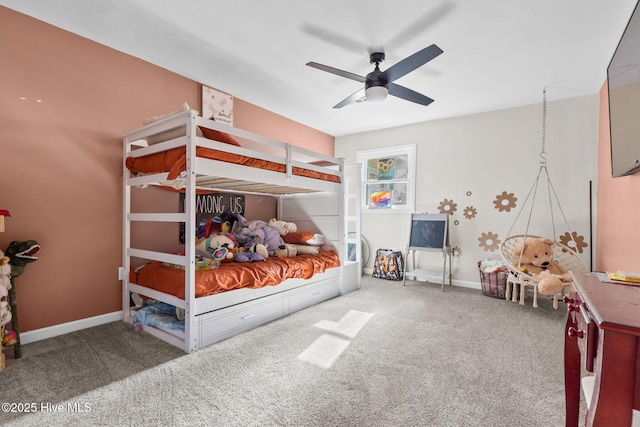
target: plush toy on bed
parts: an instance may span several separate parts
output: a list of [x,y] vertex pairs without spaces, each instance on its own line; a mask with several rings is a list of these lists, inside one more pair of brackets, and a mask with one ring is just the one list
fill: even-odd
[[285,243],[285,244],[278,246],[278,247],[275,252],[275,256],[284,258],[289,257],[293,257],[297,255],[297,249],[294,245]]
[[221,233],[211,235],[207,238],[201,239],[196,243],[196,253],[206,258],[210,258],[222,262],[229,262],[233,261],[236,255],[237,243],[230,233],[219,232]]
[[236,254],[235,261],[238,262],[254,262],[265,261],[269,255],[265,245],[260,244],[253,245],[248,251],[244,248],[240,248],[240,251]]
[[538,290],[541,294],[548,295],[554,295],[563,291],[565,284],[570,281],[570,276],[564,268],[553,261],[551,257],[553,253],[553,240],[546,238],[527,238],[526,241],[519,243],[513,250],[514,258],[513,265],[517,267],[523,272],[540,279],[538,286]]
[[235,216],[229,213],[223,213],[218,216],[208,219],[205,224],[199,227],[197,231],[197,238],[207,238],[213,234],[217,234],[222,232],[226,233],[230,233],[233,225],[236,220]]
[[[250,252],[253,246],[255,253],[257,244],[264,245],[267,251],[267,256],[271,256],[275,254],[276,248],[284,243],[280,234],[275,228],[270,227],[266,221],[260,220],[248,220],[241,215],[237,215],[237,221],[234,223],[231,234],[235,237],[239,245],[243,247]],[[258,250],[262,249],[260,246]]]
[[297,227],[295,223],[280,221],[273,217],[268,223],[270,227],[275,228],[279,232],[281,236],[285,236],[291,232],[297,232]]

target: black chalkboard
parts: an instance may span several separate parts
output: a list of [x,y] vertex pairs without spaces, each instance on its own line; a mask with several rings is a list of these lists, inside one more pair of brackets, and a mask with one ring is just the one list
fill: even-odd
[[412,214],[410,241],[408,250],[445,250],[447,245],[448,214]]

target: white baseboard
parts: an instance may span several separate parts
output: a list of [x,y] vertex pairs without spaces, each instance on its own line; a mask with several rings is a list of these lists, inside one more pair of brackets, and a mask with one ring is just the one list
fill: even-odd
[[78,320],[22,333],[20,333],[20,344],[27,344],[49,338],[92,327],[111,322],[122,320],[123,312],[119,311]]
[[[466,281],[452,279],[451,283],[454,286],[462,287],[481,290],[482,288],[480,282]],[[371,268],[366,268],[362,271],[367,275],[372,275],[373,273],[373,269]],[[448,284],[448,281],[445,280],[445,284]]]

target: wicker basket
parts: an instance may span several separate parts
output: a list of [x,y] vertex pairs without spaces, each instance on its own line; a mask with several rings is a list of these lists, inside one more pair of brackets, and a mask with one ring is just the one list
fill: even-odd
[[501,299],[505,299],[506,285],[508,274],[508,268],[501,268],[491,272],[484,272],[481,267],[481,261],[478,262],[478,267],[483,295]]

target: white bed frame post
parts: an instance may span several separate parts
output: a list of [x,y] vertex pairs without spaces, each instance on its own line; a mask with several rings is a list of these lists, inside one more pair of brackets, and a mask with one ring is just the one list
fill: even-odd
[[[361,204],[360,193],[361,183],[360,164],[354,164],[346,165],[342,164],[343,176],[343,182],[341,198],[343,205],[341,212],[344,219],[342,222],[343,229],[341,230],[342,236],[341,259],[343,260],[342,279],[342,294],[347,293],[360,288],[360,280],[362,273],[361,225]],[[348,261],[349,245],[354,245],[355,249],[355,261]]]
[[185,257],[189,262],[185,266],[185,352],[191,352],[199,348],[197,332],[195,325],[195,255],[196,237],[195,233],[196,225],[196,177],[195,173],[196,167],[195,163],[196,159],[196,114],[192,110],[189,115],[190,122],[186,130],[187,135],[186,154],[186,168],[185,211],[186,215],[185,230]]
[[123,187],[123,265],[121,273],[122,285],[122,299],[123,321],[127,322],[130,315],[130,294],[127,289],[128,277],[131,266],[130,260],[127,251],[131,246],[131,237],[130,239],[131,228],[129,220],[129,216],[131,212],[131,189],[128,183],[128,179],[131,175],[126,166],[127,153],[131,150],[132,146],[131,141],[125,136],[123,147],[123,172],[124,172]]

